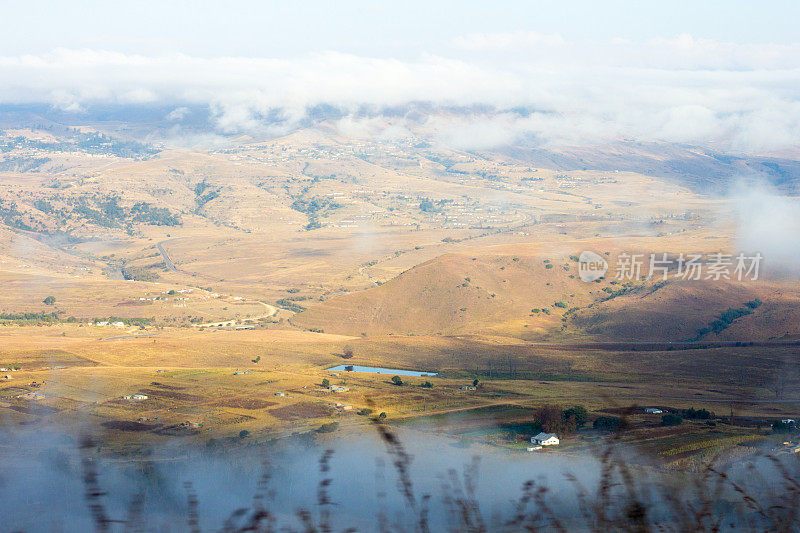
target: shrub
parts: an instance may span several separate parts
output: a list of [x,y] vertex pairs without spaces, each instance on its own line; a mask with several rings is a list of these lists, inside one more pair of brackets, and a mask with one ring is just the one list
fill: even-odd
[[318,431],[321,433],[331,433],[337,430],[339,426],[339,422],[329,422],[331,423],[326,423],[322,424]]
[[326,388],[330,386],[330,381],[326,378],[324,378],[321,383],[322,387],[326,387]]
[[403,385],[403,381],[402,380],[399,376],[396,375],[391,378],[392,383],[398,386],[402,386]]
[[792,431],[794,428],[794,424],[789,423],[785,423],[781,421],[777,421],[772,424],[771,428],[774,433],[786,433]]
[[618,417],[608,416],[601,416],[594,420],[593,425],[594,429],[609,431],[613,431],[620,430],[624,429],[627,425],[622,419]]
[[50,295],[52,296],[47,296],[43,301],[44,304],[49,305],[53,305],[55,302],[56,301],[54,296]]
[[667,413],[662,416],[661,423],[662,426],[673,426],[682,424],[683,418],[679,415],[671,413]]
[[748,308],[753,309],[755,309],[764,303],[759,299],[757,298],[755,299],[750,301],[745,304]]

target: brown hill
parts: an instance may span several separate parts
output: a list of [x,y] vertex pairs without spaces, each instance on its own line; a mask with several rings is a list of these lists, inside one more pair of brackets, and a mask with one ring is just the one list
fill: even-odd
[[[343,334],[454,335],[474,334],[510,336],[530,340],[656,340],[661,341],[710,340],[770,340],[800,337],[800,294],[796,281],[731,282],[727,281],[638,281],[625,284],[614,280],[612,275],[598,282],[584,283],[577,277],[577,263],[566,253],[546,250],[534,245],[512,248],[499,246],[441,256],[412,268],[381,286],[331,299],[296,315],[291,321],[299,326]],[[713,325],[728,308],[746,310],[729,323]],[[745,304],[756,300],[764,302],[753,310]],[[713,330],[700,336],[702,327]]]
[[[478,331],[517,335],[541,334],[560,329],[561,316],[569,307],[588,305],[593,299],[590,293],[599,291],[600,287],[594,284],[586,285],[577,278],[576,264],[561,254],[542,252],[535,246],[521,246],[516,253],[510,253],[507,247],[490,247],[477,252],[446,254],[412,268],[379,287],[329,300],[296,316],[292,321],[298,325],[354,334],[466,334]],[[568,307],[552,307],[557,302],[564,302]]]

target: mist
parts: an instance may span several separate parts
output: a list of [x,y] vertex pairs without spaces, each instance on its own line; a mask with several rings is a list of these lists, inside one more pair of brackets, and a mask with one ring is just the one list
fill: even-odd
[[[245,530],[248,514],[267,510],[268,523],[282,530],[314,530],[315,526],[362,531],[392,531],[464,529],[514,531],[526,526],[577,529],[635,523],[644,519],[653,526],[680,523],[698,527],[705,521],[725,521],[726,527],[767,528],[795,511],[782,502],[769,515],[752,511],[797,495],[793,458],[761,456],[689,472],[660,470],[614,438],[590,452],[516,452],[411,429],[390,430],[386,439],[369,432],[314,439],[308,435],[226,448],[223,452],[176,444],[143,447],[137,456],[112,454],[65,429],[22,428],[3,435],[0,444],[0,496],[4,504],[3,529],[11,531],[124,531]],[[691,516],[690,508],[714,502],[712,514]]]
[[[200,522],[204,529],[218,530],[235,510],[252,505],[254,496],[261,491],[279,524],[298,525],[295,514],[298,509],[314,510],[318,504],[318,488],[323,477],[334,480],[328,488],[336,524],[368,532],[377,528],[375,511],[384,511],[389,522],[413,528],[407,502],[398,488],[399,478],[391,456],[375,432],[335,437],[314,443],[300,437],[266,443],[227,448],[224,453],[172,444],[146,449],[145,458],[98,454],[97,446],[81,449],[81,437],[68,430],[25,428],[3,436],[1,444],[0,497],[4,503],[4,529],[16,531],[85,531],[92,528],[93,520],[84,497],[86,471],[82,461],[91,460],[98,475],[97,482],[104,494],[101,500],[111,521],[125,521],[132,501],[143,496],[147,523],[155,530],[186,530],[187,483],[199,502]],[[405,429],[397,435],[412,459],[409,473],[417,499],[428,493],[437,500],[442,496],[443,485],[464,481],[464,473],[477,466],[476,498],[490,515],[507,516],[513,514],[513,502],[520,497],[524,484],[531,479],[547,486],[558,505],[575,506],[574,491],[563,475],[569,471],[587,485],[595,485],[600,471],[595,457],[514,453],[482,445],[466,446],[459,440]],[[329,473],[320,472],[319,463],[326,450],[332,450]],[[431,523],[447,520],[440,505],[432,506]],[[258,488],[266,473],[269,478],[267,488]]]
[[738,180],[732,189],[730,200],[734,210],[737,228],[736,239],[737,250],[749,253],[760,252],[764,257],[764,266],[772,272],[795,271],[800,267],[800,245],[798,245],[800,232],[800,198],[782,194],[763,179]]

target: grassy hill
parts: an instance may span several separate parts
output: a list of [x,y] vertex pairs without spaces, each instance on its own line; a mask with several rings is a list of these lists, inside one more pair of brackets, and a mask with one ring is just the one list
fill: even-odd
[[[797,306],[800,295],[795,282],[787,281],[733,282],[727,281],[668,281],[638,280],[624,283],[613,279],[613,273],[598,282],[585,283],[579,279],[573,254],[548,250],[535,245],[489,247],[461,253],[446,254],[414,267],[381,286],[331,299],[296,315],[291,321],[297,325],[341,334],[450,335],[476,334],[509,336],[529,340],[647,340],[670,341],[703,340],[757,340],[794,339],[800,335]],[[748,308],[746,302],[762,301],[757,308]],[[729,309],[734,310],[719,323],[720,316]]]

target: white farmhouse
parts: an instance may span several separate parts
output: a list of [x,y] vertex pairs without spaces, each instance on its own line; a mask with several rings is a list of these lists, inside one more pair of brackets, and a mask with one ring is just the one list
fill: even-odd
[[558,445],[560,441],[556,434],[550,433],[546,433],[542,432],[531,438],[531,443],[535,445],[546,446]]
[[652,408],[645,408],[644,411],[645,413],[652,414],[662,414],[663,412],[664,411],[658,408],[654,408],[650,407]]

